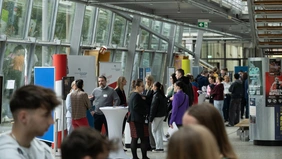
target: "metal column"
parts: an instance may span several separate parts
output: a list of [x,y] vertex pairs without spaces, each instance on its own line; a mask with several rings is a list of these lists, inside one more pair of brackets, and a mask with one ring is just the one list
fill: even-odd
[[[134,70],[134,62],[136,47],[137,44],[136,44],[139,33],[139,30],[141,18],[140,16],[134,15],[134,17],[132,23],[132,27],[129,42],[127,58],[127,62],[125,68],[125,76],[128,81],[132,81],[133,79],[133,78],[137,77],[137,70]],[[127,86],[126,89],[126,91],[129,95],[130,90]]]
[[[164,73],[164,78],[165,76],[163,83],[166,84],[168,83],[168,78],[165,78],[169,76],[168,73],[167,68],[172,66],[173,64],[173,59],[175,39],[176,29],[176,25],[172,24],[171,26],[169,38],[168,44],[168,48],[166,61]],[[168,86],[167,84],[166,89]]]
[[4,75],[3,74],[3,70],[4,56],[6,48],[6,38],[5,41],[1,41],[0,39],[0,47],[1,45],[0,50],[0,74]]
[[27,39],[28,35],[29,27],[30,25],[31,15],[33,3],[33,0],[29,0],[28,3],[28,8],[27,8],[25,21],[23,33],[23,39]]
[[201,53],[202,43],[203,39],[203,35],[204,31],[200,30],[198,30],[198,34],[196,43],[195,54],[194,66],[199,66],[199,62]]
[[2,9],[2,5],[3,1],[1,1],[0,4],[0,16],[1,18]]
[[73,27],[71,37],[70,54],[71,55],[78,55],[80,50],[80,46],[82,30],[83,23],[84,17],[86,6],[85,4],[81,3],[76,3],[76,7],[75,11]]
[[107,42],[107,46],[110,46],[112,42],[112,38],[114,26],[115,20],[115,13],[112,12],[110,20],[110,24],[108,37]]
[[227,53],[226,46],[226,40],[225,40],[223,45],[223,49],[224,61],[224,67],[227,68],[226,54]]
[[27,69],[26,75],[26,79],[25,84],[29,84],[31,80],[30,81],[32,69],[34,62],[34,58],[36,43],[32,43],[31,45],[30,43],[30,50],[28,55],[27,53],[27,66],[26,71]]

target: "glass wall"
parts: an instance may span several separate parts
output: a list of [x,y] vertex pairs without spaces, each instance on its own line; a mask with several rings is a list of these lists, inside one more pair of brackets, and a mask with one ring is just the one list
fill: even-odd
[[145,31],[146,30],[141,29],[141,33],[139,39],[140,37],[139,42],[139,48],[146,49],[148,49],[149,36],[149,32]]
[[66,43],[70,43],[71,32],[73,24],[75,9],[75,3],[70,2],[66,1],[60,1],[59,4],[57,16],[56,22],[55,33],[54,37],[57,39],[60,39],[61,41]]
[[123,77],[125,74],[125,70],[127,59],[127,53],[129,52],[125,51],[117,51],[115,54],[115,58],[114,62],[121,62],[122,72]]
[[123,42],[122,44],[124,37],[125,39],[124,35],[126,27],[126,19],[125,19],[120,16],[115,16],[114,25],[112,39],[112,44],[116,44],[118,46],[123,46]]
[[[12,0],[4,0],[3,2],[1,18],[0,25],[0,33],[3,33],[7,35],[7,37],[22,38],[23,38],[24,34],[24,30],[25,28],[21,26],[24,26],[26,18],[27,6],[27,0],[16,0],[18,1]],[[1,0],[0,2],[1,4]]]
[[91,45],[92,34],[93,30],[93,24],[95,20],[94,17],[95,17],[96,9],[95,7],[90,6],[86,6],[86,8],[83,22],[82,29],[82,39],[81,39],[83,44],[87,45]]
[[[159,53],[155,53],[154,58],[154,62],[152,64],[152,74],[155,80],[156,81],[160,81],[158,82],[163,83],[163,79],[165,68],[166,54]],[[164,71],[161,71],[160,73],[160,70],[164,70]]]
[[33,0],[33,4],[32,8],[31,17],[30,23],[28,31],[28,36],[31,37],[36,37],[38,40],[43,41],[49,41],[50,37],[51,26],[52,18],[52,12],[54,5],[54,1],[51,1]]
[[109,34],[110,23],[112,14],[112,12],[108,10],[102,9],[100,7],[99,11],[99,15],[98,18],[99,16],[97,23],[97,29],[96,34],[95,43],[106,44],[108,40]]

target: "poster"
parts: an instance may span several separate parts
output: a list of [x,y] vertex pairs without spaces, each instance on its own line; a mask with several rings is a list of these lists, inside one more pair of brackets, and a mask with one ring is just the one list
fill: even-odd
[[275,109],[275,121],[274,119],[275,123],[275,140],[282,140],[282,107],[280,106],[276,106]]
[[262,61],[249,61],[249,95],[261,95],[263,94],[262,87]]
[[280,76],[281,68],[281,59],[269,59],[269,72],[271,76]]
[[266,98],[266,106],[268,107],[272,107],[277,105],[281,105],[282,103],[282,76],[273,76],[268,72],[266,72],[265,75],[265,80]]
[[120,76],[122,76],[121,63],[119,62],[100,62],[99,71],[99,76],[102,75],[104,75],[107,79],[107,85],[108,85],[114,89],[117,85],[117,81]]
[[140,79],[144,80],[144,69],[140,67],[139,66],[138,73],[138,79]]
[[68,65],[69,71],[68,76],[74,76],[75,80],[80,79],[82,79],[84,82],[84,88],[83,86],[84,91],[88,94],[90,94],[97,85],[96,81],[97,81],[96,73],[95,58],[94,56],[83,56],[73,55],[69,55],[68,58]]
[[148,77],[146,76],[153,74],[151,72],[151,68],[145,68],[145,77]]

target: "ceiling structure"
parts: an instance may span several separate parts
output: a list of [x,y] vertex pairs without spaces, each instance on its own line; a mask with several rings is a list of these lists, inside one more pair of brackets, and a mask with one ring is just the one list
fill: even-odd
[[[249,19],[247,15],[245,19],[239,19],[242,17],[242,12],[234,7],[228,7],[222,3],[218,3],[214,2],[216,0],[73,0],[71,1],[87,3],[87,5],[91,5],[108,9],[120,12],[120,11],[125,12],[131,14],[138,14],[149,18],[166,22],[171,23],[177,23],[178,25],[182,25],[189,28],[205,30],[212,33],[222,34],[225,37],[235,37],[241,39],[247,40],[251,40],[251,32],[250,28]],[[206,19],[210,21],[207,29],[198,27],[198,19]]]

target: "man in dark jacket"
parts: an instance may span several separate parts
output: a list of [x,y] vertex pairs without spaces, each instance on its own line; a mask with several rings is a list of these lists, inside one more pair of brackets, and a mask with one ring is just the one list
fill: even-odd
[[205,86],[207,87],[209,85],[208,76],[207,78],[208,74],[208,72],[209,71],[205,70],[204,71],[203,70],[201,74],[197,79],[198,85],[198,89],[201,90],[202,90],[202,87]]
[[226,126],[233,126],[238,123],[239,123],[240,114],[241,100],[243,93],[242,95],[243,89],[243,85],[241,80],[239,80],[239,74],[237,73],[235,74],[234,75],[235,81],[232,83],[229,89],[229,92],[231,92],[231,99],[229,111],[229,124]]
[[194,95],[192,85],[189,80],[189,78],[184,76],[184,70],[182,69],[177,69],[176,72],[176,77],[178,81],[184,82],[186,86],[183,91],[183,92],[187,94],[189,98],[189,106],[192,106],[194,99]]

